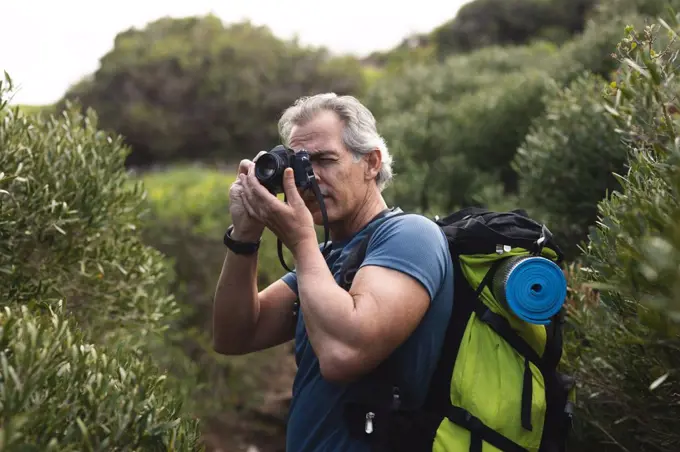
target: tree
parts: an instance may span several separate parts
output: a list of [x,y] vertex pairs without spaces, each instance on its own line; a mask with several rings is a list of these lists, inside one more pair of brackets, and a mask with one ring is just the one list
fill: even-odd
[[141,30],[131,29],[117,34],[113,49],[101,58],[100,66],[90,79],[78,84],[63,99],[79,99],[83,106],[95,109],[98,113],[102,127],[122,134],[133,151],[127,163],[134,165],[175,160],[210,160],[234,162],[243,157],[252,157],[261,150],[273,147],[278,141],[276,122],[283,110],[299,96],[328,91],[344,94],[361,92],[364,81],[359,62],[352,58],[332,56],[324,49],[302,47],[295,41],[284,41],[277,38],[265,27],[258,27],[246,22],[224,26],[217,17],[209,16],[177,19],[163,18],[149,24]]
[[612,118],[604,114],[606,108],[603,93],[606,82],[601,77],[586,73],[562,89],[555,83],[552,89],[547,90],[545,112],[534,119],[529,132],[518,150],[513,163],[520,180],[519,196],[534,213],[543,216],[570,257],[574,257],[578,252],[577,244],[587,238],[589,227],[594,225],[598,214],[597,203],[611,191],[620,187],[615,175],[624,171],[628,156],[627,148],[617,131],[617,124]]

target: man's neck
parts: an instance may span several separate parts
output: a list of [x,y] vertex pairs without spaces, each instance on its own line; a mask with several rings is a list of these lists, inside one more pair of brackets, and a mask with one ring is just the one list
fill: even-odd
[[388,207],[382,196],[378,193],[377,195],[369,197],[353,215],[341,222],[330,225],[330,235],[332,241],[342,241],[351,237],[363,228],[377,215]]

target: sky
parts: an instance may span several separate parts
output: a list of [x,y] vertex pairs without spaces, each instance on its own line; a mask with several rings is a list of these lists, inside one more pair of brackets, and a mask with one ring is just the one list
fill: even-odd
[[98,68],[100,58],[112,48],[116,34],[131,27],[142,28],[149,22],[165,16],[182,17],[212,13],[221,18],[225,24],[248,19],[256,25],[267,25],[278,36],[285,39],[297,35],[302,43],[327,46],[333,51],[363,56],[375,50],[385,50],[397,45],[408,34],[426,32],[455,16],[459,8],[470,0],[418,0],[414,1],[364,0],[338,0],[326,3],[316,0],[123,0],[107,2],[76,0],[2,0],[0,28],[0,70],[9,73],[18,89],[12,100],[13,104],[47,104],[58,100],[70,85]]

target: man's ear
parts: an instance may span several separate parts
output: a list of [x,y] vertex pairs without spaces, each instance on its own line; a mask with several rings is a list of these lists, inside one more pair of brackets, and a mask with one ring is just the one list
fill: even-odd
[[377,176],[380,170],[382,161],[381,156],[381,151],[377,148],[364,156],[364,159],[366,162],[365,176],[367,180],[374,180]]

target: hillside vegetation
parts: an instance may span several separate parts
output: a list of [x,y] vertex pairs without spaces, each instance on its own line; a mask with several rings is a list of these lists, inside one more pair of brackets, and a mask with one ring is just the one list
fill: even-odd
[[[229,224],[228,193],[238,160],[277,145],[276,120],[283,109],[301,95],[329,91],[356,95],[371,108],[395,158],[396,180],[384,194],[390,204],[429,215],[444,215],[463,206],[482,205],[494,209],[524,208],[551,229],[568,255],[569,309],[563,366],[578,379],[578,404],[571,450],[663,452],[680,451],[680,370],[680,207],[678,70],[680,2],[657,0],[473,0],[431,33],[406,38],[401,46],[360,59],[279,39],[266,28],[245,23],[224,24],[213,16],[158,20],[141,29],[122,30],[97,70],[69,89],[55,106],[0,106],[0,292],[6,301],[0,313],[0,399],[3,405],[3,450],[80,450],[244,450],[251,443],[268,452],[283,450],[286,407],[295,365],[289,344],[250,356],[224,357],[210,349],[211,301],[225,254],[221,236]],[[264,287],[283,274],[273,234],[267,233],[260,250],[259,287]],[[12,92],[7,78],[0,91],[4,100]]]
[[8,77],[0,85],[0,291],[0,342],[2,425],[1,448],[6,451],[31,450],[199,450],[198,422],[182,409],[188,394],[179,379],[168,378],[161,367],[168,362],[182,363],[185,355],[165,345],[163,334],[177,314],[177,303],[168,289],[167,265],[160,252],[142,242],[139,231],[143,203],[141,184],[128,185],[123,163],[128,151],[118,137],[100,132],[94,113],[84,116],[72,109],[59,116],[45,119],[23,114],[6,104],[13,85]]

